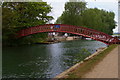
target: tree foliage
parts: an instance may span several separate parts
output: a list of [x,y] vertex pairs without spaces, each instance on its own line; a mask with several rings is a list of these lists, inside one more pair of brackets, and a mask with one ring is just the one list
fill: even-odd
[[[48,22],[54,18],[52,16],[48,16],[48,13],[50,13],[52,8],[45,2],[4,2],[2,6],[2,22],[3,20],[2,24],[3,28],[2,26],[3,38],[3,43],[5,42],[10,43],[12,43],[8,41],[14,41],[12,40],[16,38],[14,37],[17,31],[18,31],[25,28],[32,27],[38,25],[46,24]],[[30,38],[32,37],[32,39],[36,40],[34,39],[36,39],[36,36],[35,38],[32,34],[31,37],[29,35],[29,38],[27,39],[31,40]],[[41,35],[40,34],[37,38],[41,36],[45,34],[43,34]]]
[[113,12],[109,12],[104,10],[100,10],[96,8],[92,9],[89,9],[85,10],[83,14],[82,15],[83,19],[82,23],[83,21],[83,26],[97,30],[98,30],[105,33],[110,34],[112,34],[112,32],[113,34],[112,29],[114,29],[116,25],[114,24],[116,24],[114,20],[115,14]]
[[77,25],[81,25],[80,20],[81,22],[81,17],[82,11],[83,13],[86,8],[86,3],[82,2],[67,2],[65,5],[65,10],[61,16],[60,19],[57,20],[57,21],[62,23],[63,24]]
[[95,8],[94,9],[90,8],[86,8],[86,3],[84,2],[67,2],[65,5],[65,10],[62,14],[56,21],[56,23],[63,24],[67,24],[72,25],[81,26],[97,30],[104,32],[108,34],[112,34],[113,33],[112,29],[114,29],[116,25],[116,22],[114,20],[115,14],[113,12],[109,12],[104,10],[102,10]]

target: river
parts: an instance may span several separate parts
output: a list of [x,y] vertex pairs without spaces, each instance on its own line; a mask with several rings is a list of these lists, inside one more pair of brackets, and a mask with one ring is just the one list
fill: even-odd
[[75,64],[76,58],[77,57],[76,55],[80,54],[85,55],[81,53],[82,48],[83,49],[85,49],[91,53],[94,53],[96,50],[97,49],[101,47],[106,47],[106,44],[105,44],[101,42],[96,41],[78,40],[75,40],[71,41],[67,41],[59,43],[49,44],[40,44],[30,45],[15,47],[3,47],[2,56],[2,67],[3,73],[2,73],[3,78],[52,78],[69,68]]

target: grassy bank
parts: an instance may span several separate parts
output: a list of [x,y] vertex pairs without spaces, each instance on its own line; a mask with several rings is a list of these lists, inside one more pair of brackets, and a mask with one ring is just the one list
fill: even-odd
[[111,51],[116,47],[118,46],[116,45],[110,45],[109,47],[98,55],[91,59],[87,61],[84,61],[84,63],[80,65],[81,66],[76,69],[70,72],[66,78],[82,78],[85,74],[93,69],[95,65],[96,65],[101,61],[102,61],[104,57],[108,54],[109,54],[110,50]]

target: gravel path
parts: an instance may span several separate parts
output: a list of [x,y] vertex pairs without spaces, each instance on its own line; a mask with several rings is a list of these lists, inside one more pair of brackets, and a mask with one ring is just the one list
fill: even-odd
[[111,51],[102,61],[98,63],[99,64],[95,66],[93,70],[92,68],[92,71],[88,72],[84,77],[85,78],[118,78],[118,47],[117,47]]

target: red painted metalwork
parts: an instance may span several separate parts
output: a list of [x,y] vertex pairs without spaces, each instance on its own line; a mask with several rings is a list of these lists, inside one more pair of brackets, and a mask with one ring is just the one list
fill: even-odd
[[92,29],[91,29],[84,27],[76,26],[61,24],[44,24],[46,25],[41,25],[33,27],[28,28],[21,30],[16,34],[18,34],[17,37],[19,38],[24,36],[28,36],[28,35],[37,33],[48,32],[59,32],[70,33],[80,35],[86,37],[88,37],[95,40],[100,41],[104,43],[109,45],[112,44],[120,43],[120,40],[117,38],[111,36],[105,33]]

